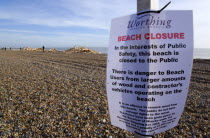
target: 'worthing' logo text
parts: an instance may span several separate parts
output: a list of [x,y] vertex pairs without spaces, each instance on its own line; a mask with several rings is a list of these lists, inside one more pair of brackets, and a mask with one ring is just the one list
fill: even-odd
[[154,16],[149,14],[147,15],[146,15],[139,17],[135,18],[137,19],[131,20],[128,22],[128,27],[126,28],[131,29],[135,29],[148,27],[149,28],[171,28],[171,24],[172,20],[163,20],[159,18],[161,17]]

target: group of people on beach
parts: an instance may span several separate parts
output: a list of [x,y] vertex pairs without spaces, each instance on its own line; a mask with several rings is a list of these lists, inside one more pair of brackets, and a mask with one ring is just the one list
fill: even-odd
[[[4,47],[1,49],[6,51],[7,49],[8,48]],[[11,46],[9,49],[12,50]]]
[[[6,51],[8,49],[5,47],[1,47],[3,48],[1,49]],[[45,50],[45,46],[42,47],[44,53]],[[12,50],[11,46],[9,49],[10,50]],[[20,48],[18,49],[22,50],[22,48]]]

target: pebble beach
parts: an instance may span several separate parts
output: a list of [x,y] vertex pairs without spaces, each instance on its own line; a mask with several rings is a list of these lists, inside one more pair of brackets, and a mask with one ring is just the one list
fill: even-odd
[[[134,137],[133,134],[111,125],[109,115],[106,91],[106,54],[71,53],[59,52],[25,51],[0,51],[0,138],[15,137],[27,138],[32,137],[36,138],[49,137],[100,137],[115,138]],[[199,138],[210,138],[210,60],[204,59],[195,59],[194,62],[190,86],[186,105],[178,126],[163,133],[157,135],[154,137],[167,138],[171,137],[174,138],[180,137]]]

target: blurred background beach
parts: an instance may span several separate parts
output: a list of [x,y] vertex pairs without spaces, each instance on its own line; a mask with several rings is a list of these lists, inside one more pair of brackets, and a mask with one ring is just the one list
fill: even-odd
[[[194,59],[210,59],[210,49],[206,48],[194,48]],[[108,48],[106,47],[86,47],[88,48],[96,51],[103,54],[107,54],[108,52]],[[46,49],[57,49],[59,51],[64,51],[70,48],[73,48],[71,47],[48,47],[50,48],[46,47]],[[21,50],[17,47],[16,47],[14,48],[12,49],[14,50]],[[9,51],[9,46],[8,49]]]

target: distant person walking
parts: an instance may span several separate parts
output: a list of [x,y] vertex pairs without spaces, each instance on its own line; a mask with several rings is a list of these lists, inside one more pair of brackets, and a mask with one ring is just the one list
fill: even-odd
[[10,46],[10,50],[11,52],[11,48]]
[[45,51],[45,47],[43,45],[42,50],[43,48],[43,53]]

